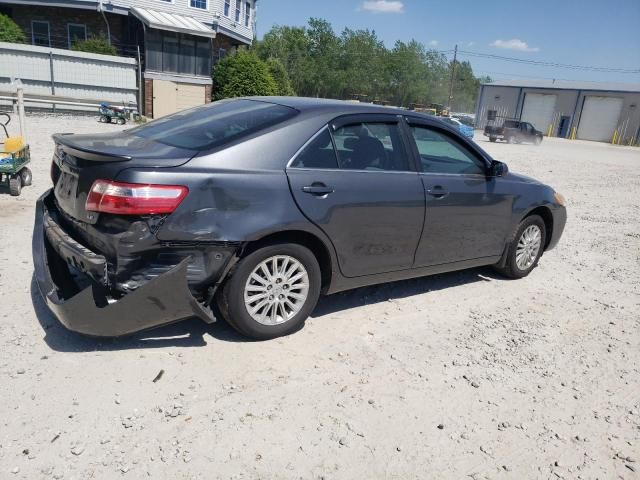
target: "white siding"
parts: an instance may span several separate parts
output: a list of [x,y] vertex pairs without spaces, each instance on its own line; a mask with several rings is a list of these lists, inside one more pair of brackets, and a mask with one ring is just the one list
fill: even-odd
[[124,8],[137,7],[144,8],[189,16],[208,25],[218,24],[234,33],[249,42],[253,41],[253,21],[255,17],[255,0],[249,0],[252,6],[252,15],[249,27],[245,27],[244,22],[244,17],[246,0],[241,1],[242,6],[240,22],[235,23],[235,0],[231,0],[231,7],[229,17],[224,16],[224,0],[207,0],[207,10],[190,7],[190,0],[173,0],[173,3],[156,0],[113,0],[111,3],[115,6],[126,7]]

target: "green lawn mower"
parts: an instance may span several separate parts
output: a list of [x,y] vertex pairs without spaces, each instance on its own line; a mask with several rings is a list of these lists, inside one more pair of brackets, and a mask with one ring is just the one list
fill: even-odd
[[30,149],[21,136],[10,137],[8,133],[7,126],[11,120],[10,114],[4,113],[0,113],[0,125],[4,131],[5,137],[4,142],[0,142],[0,185],[9,189],[11,196],[20,196],[23,186],[30,186],[32,182],[32,172],[27,166],[30,162]]

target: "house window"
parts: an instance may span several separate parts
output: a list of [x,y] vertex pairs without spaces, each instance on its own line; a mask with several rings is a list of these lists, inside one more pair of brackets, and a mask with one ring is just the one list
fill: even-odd
[[72,48],[74,44],[80,41],[85,41],[87,38],[86,25],[82,24],[74,24],[70,23],[67,24],[68,28],[68,47]]
[[224,7],[224,14],[227,18],[228,17],[230,16],[230,12],[231,0],[225,0]]
[[241,14],[241,7],[242,3],[241,0],[236,0],[235,17],[235,21],[236,23],[240,22]]
[[210,39],[185,34],[181,34],[153,29],[148,29],[145,36],[146,52],[146,68],[150,71],[182,74],[186,75],[211,76],[211,43]]
[[207,0],[190,0],[190,6],[193,8],[203,9],[206,10],[207,8]]
[[32,21],[32,44],[38,46],[43,46],[50,47],[50,27],[48,21]]
[[248,27],[249,27],[251,19],[251,4],[250,2],[246,2],[245,7],[245,26]]

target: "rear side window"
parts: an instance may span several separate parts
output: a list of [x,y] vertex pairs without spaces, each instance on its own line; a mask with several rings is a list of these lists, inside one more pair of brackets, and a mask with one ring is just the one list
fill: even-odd
[[145,138],[176,147],[194,150],[208,150],[237,140],[290,119],[297,114],[296,110],[282,105],[250,100],[233,100],[216,102],[210,104],[174,114],[129,131],[133,135]]
[[295,159],[291,166],[299,168],[330,169],[338,169],[337,159],[329,131],[325,128]]
[[390,123],[359,123],[340,128],[333,134],[341,168],[348,170],[393,171],[409,171],[408,157],[405,151],[398,125]]

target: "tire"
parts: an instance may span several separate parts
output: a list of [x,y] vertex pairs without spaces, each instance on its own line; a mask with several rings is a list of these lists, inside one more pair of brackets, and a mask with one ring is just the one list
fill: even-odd
[[489,138],[490,142],[495,143],[497,140],[497,138],[495,137],[491,137]]
[[[217,298],[220,311],[229,324],[243,335],[256,340],[267,340],[286,335],[300,329],[317,304],[321,286],[321,272],[317,259],[309,249],[297,244],[283,243],[265,246],[251,253],[240,261],[230,278],[226,280]],[[277,277],[273,275],[273,262],[276,258],[276,269],[286,271],[292,269],[288,279],[296,279],[291,283],[278,281],[286,277],[280,273]],[[268,270],[272,280],[260,269],[261,265]],[[269,301],[277,297],[283,298],[282,302]],[[268,295],[258,300],[251,300],[252,296],[258,297]],[[248,309],[254,307],[253,313]],[[294,294],[301,298],[293,298]]]
[[109,123],[110,120],[109,119],[107,116],[102,115],[101,117],[100,115],[99,122],[102,123]]
[[[519,225],[517,229],[513,240],[508,248],[506,261],[504,267],[496,267],[497,271],[508,278],[517,279],[525,277],[536,267],[543,253],[546,239],[546,228],[543,219],[537,215],[532,215],[524,219]],[[535,256],[530,249],[531,254],[527,256],[525,232],[529,235],[534,234],[530,239],[536,238],[536,229],[539,240]]]
[[16,174],[16,175],[11,176],[9,180],[10,194],[12,196],[18,196],[21,194],[22,186],[22,178],[20,174]]
[[126,124],[126,120],[123,118],[118,118],[116,122],[118,125],[122,125]]
[[20,171],[20,175],[22,179],[22,185],[25,186],[31,186],[32,184],[32,173],[30,169],[26,167],[25,167]]

